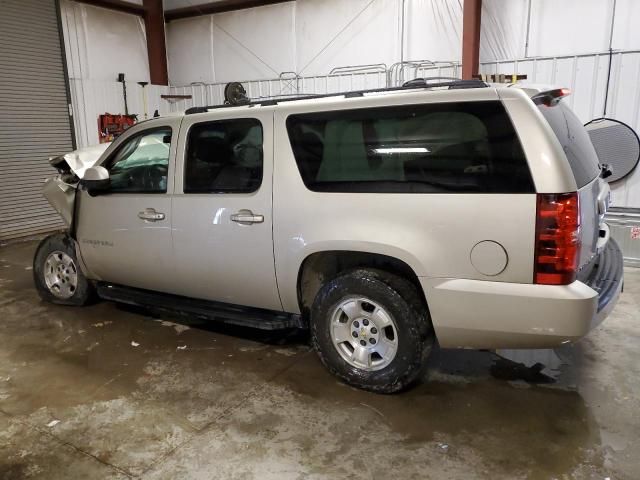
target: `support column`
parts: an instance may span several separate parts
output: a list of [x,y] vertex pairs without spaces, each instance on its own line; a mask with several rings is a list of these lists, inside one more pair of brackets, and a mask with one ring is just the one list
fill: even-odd
[[143,0],[143,5],[145,10],[144,19],[146,32],[147,48],[150,73],[150,83],[158,85],[168,85],[167,57],[165,39],[165,26],[162,0]]
[[462,59],[462,79],[472,79],[474,75],[477,75],[479,70],[479,55],[482,0],[464,0],[463,13]]

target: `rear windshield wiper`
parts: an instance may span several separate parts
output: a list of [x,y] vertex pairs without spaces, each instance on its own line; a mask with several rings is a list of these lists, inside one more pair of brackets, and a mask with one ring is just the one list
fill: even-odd
[[613,171],[612,167],[608,164],[600,164],[601,173],[600,176],[601,178],[605,179],[613,175]]

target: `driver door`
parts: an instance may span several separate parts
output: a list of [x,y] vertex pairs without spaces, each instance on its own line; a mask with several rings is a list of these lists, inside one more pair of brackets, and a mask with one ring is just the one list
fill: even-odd
[[91,278],[117,284],[158,291],[170,291],[174,280],[172,276],[171,208],[176,147],[181,119],[177,118],[143,129],[133,127],[100,164],[108,170],[110,175],[110,188],[92,197],[86,190],[78,191],[76,233],[81,254]]

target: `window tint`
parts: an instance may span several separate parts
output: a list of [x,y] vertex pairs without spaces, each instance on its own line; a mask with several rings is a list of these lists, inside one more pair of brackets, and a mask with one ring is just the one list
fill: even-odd
[[600,172],[599,161],[594,147],[586,130],[580,121],[570,108],[561,101],[558,105],[551,106],[539,105],[539,109],[553,130],[565,153],[576,181],[578,188],[581,188],[598,176]]
[[184,193],[248,193],[256,191],[262,182],[263,158],[263,134],[260,122],[255,119],[236,119],[203,123],[192,126],[189,133],[186,159],[184,189]]
[[425,193],[478,192],[513,193],[534,191],[527,163],[517,136],[502,104],[498,102],[461,102],[463,103],[418,105],[292,115],[287,120],[287,127],[295,158],[305,185],[313,191],[402,193]]
[[165,193],[167,188],[167,179],[171,137],[171,128],[163,127],[136,135],[125,142],[108,162],[107,170],[110,174],[110,192],[143,193]]

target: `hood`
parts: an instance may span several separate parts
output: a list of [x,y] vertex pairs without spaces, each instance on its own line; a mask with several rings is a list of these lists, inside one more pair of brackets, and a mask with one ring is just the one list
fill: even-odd
[[91,146],[79,149],[61,156],[49,158],[49,162],[62,173],[67,173],[72,172],[80,178],[82,178],[86,169],[94,165],[100,158],[102,154],[109,147],[111,143],[104,143],[97,145]]

